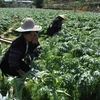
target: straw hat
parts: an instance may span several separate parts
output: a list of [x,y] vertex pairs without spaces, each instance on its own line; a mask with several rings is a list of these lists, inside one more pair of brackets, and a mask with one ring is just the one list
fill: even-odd
[[58,15],[65,20],[66,18],[66,16],[64,15]]
[[24,18],[21,23],[21,26],[15,30],[18,32],[23,32],[34,31],[38,31],[42,29],[42,27],[38,25],[35,25],[34,20],[31,18]]

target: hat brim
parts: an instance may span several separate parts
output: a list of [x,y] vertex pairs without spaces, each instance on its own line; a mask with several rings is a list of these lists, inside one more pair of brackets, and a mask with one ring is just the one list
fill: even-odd
[[21,32],[26,32],[35,31],[39,31],[43,28],[41,26],[37,25],[35,25],[34,28],[28,29],[24,29],[21,27],[18,28],[14,31]]
[[66,19],[65,15],[58,15],[65,20]]

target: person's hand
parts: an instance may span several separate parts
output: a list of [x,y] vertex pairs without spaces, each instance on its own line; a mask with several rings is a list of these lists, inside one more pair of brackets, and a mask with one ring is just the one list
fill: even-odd
[[29,64],[27,65],[31,64],[32,59],[31,58],[29,54],[27,54],[25,60],[26,64]]
[[38,42],[38,38],[37,34],[35,34],[33,39],[32,42],[33,44],[37,44]]
[[52,27],[52,24],[50,24],[50,27]]
[[20,69],[18,70],[17,71],[20,76],[22,76],[26,73],[22,70]]

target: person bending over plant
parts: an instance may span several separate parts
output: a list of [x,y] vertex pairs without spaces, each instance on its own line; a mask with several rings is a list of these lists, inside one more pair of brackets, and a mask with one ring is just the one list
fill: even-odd
[[63,20],[67,19],[66,18],[66,16],[64,15],[60,15],[56,17],[51,23],[47,29],[46,35],[51,36],[51,37],[59,31],[61,30]]
[[14,40],[13,41],[11,45],[4,55],[1,61],[0,67],[3,74],[7,76],[8,76],[8,75],[21,77],[22,76],[27,72],[31,69],[30,68],[29,65],[32,59],[33,56],[34,58],[34,55],[30,56],[28,55],[32,54],[36,54],[37,50],[37,46],[39,45],[37,33],[36,32],[42,29],[42,27],[38,25],[35,25],[34,20],[31,18],[24,18],[21,23],[21,26],[14,31],[21,32],[21,35]]

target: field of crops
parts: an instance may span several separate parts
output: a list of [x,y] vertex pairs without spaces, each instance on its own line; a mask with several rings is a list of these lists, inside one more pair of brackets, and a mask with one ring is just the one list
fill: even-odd
[[[39,32],[39,38],[40,42],[41,52],[39,56],[32,64],[33,70],[29,73],[26,74],[22,79],[18,79],[14,78],[9,83],[9,84],[14,85],[15,93],[15,97],[19,99],[17,100],[100,100],[100,15],[99,13],[87,12],[75,12],[63,10],[30,9],[20,8],[21,9],[13,8],[5,8],[1,8],[0,11],[0,34],[9,30],[9,28],[13,28],[14,29],[20,26],[20,22],[23,18],[28,17],[32,17],[34,20],[36,24],[38,24],[42,26],[42,31]],[[47,28],[50,22],[59,14],[66,14],[67,18],[65,22],[63,23],[62,30],[56,35],[51,38],[52,37],[47,37],[45,34]],[[0,77],[0,92],[5,89],[8,81],[7,77],[3,82],[4,82],[2,85],[2,80]],[[5,44],[1,44],[0,53],[1,53],[0,58],[6,47]],[[8,33],[6,37],[12,38],[11,37],[16,37],[16,34],[14,34]],[[19,16],[19,21],[15,21],[14,18],[15,15]],[[25,86],[23,85],[26,80],[27,84]],[[14,98],[12,97],[7,97],[10,98]]]

